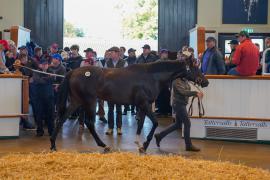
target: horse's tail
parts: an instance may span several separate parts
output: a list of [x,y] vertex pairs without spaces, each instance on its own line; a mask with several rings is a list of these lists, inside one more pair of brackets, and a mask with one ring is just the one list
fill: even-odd
[[56,105],[58,114],[58,117],[62,117],[64,114],[66,110],[68,96],[69,94],[69,79],[71,75],[71,73],[68,73],[65,77],[59,88],[58,96]]

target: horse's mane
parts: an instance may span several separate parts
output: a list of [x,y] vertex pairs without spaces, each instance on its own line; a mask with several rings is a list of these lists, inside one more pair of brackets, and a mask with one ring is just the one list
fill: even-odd
[[168,72],[175,71],[179,70],[179,67],[185,67],[185,62],[183,62],[172,60],[157,60],[159,61],[143,64],[134,64],[127,67],[130,70],[152,73],[161,72]]

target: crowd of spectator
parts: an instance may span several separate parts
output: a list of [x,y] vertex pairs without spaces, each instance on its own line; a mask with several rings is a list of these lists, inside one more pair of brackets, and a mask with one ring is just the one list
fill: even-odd
[[[15,70],[13,65],[16,60],[20,60],[21,64],[26,67],[48,73],[56,74],[64,76],[68,72],[81,67],[90,66],[95,66],[103,68],[123,68],[134,64],[149,63],[157,61],[169,60],[169,51],[166,49],[162,49],[158,52],[152,51],[150,46],[146,44],[142,47],[143,51],[137,58],[136,49],[130,48],[126,51],[126,47],[112,47],[106,51],[103,58],[97,58],[97,53],[91,47],[84,50],[84,57],[79,54],[80,46],[74,45],[60,49],[57,43],[53,43],[48,49],[44,50],[32,42],[17,49],[16,44],[12,41],[0,40],[0,73],[11,72]],[[204,53],[199,55],[197,60],[194,57],[194,49],[184,45],[177,54],[176,60],[182,60],[186,57],[192,56],[195,64],[200,67],[203,74],[208,75],[214,74],[219,75],[227,74],[232,75],[248,76],[262,73],[261,72],[262,55],[259,51],[258,45],[253,44],[248,33],[242,30],[234,40],[230,40],[231,53],[229,57],[225,58],[217,47],[217,40],[213,37],[206,38],[206,49]],[[43,126],[44,120],[48,127],[48,133],[51,135],[54,128],[54,117],[56,101],[58,94],[58,90],[63,78],[34,72],[28,69],[21,68],[22,74],[29,77],[30,104],[31,104],[36,125],[37,136],[44,136],[44,131]],[[98,109],[97,113],[101,122],[108,123],[107,135],[112,135],[114,127],[114,108],[116,108],[116,124],[118,136],[122,134],[122,115],[127,115],[128,111],[131,111],[131,115],[136,115],[136,107],[125,105],[122,112],[122,105],[115,104],[108,102],[108,118],[105,117],[104,105],[104,101],[98,99]],[[157,109],[157,113],[164,115],[171,114],[170,97],[170,86],[162,90],[156,102]],[[79,110],[72,116],[79,117],[80,126],[83,130],[85,114],[83,110]],[[267,71],[270,72],[270,51],[267,51],[265,60]],[[22,125],[27,129],[34,129],[33,125],[29,123],[26,119],[22,119]],[[265,41],[266,48],[270,48],[270,38],[266,38]]]

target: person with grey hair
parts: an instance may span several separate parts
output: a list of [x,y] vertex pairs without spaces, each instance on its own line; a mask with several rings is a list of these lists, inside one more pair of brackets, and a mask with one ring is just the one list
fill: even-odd
[[225,62],[221,53],[217,47],[216,44],[216,39],[213,37],[208,37],[206,41],[207,48],[202,57],[201,58],[201,69],[204,75],[211,74],[220,75],[225,74],[226,70],[225,69]]

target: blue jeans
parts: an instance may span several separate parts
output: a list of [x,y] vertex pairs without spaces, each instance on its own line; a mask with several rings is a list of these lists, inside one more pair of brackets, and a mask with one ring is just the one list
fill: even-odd
[[241,75],[237,72],[236,68],[231,68],[233,69],[229,70],[228,75]]

